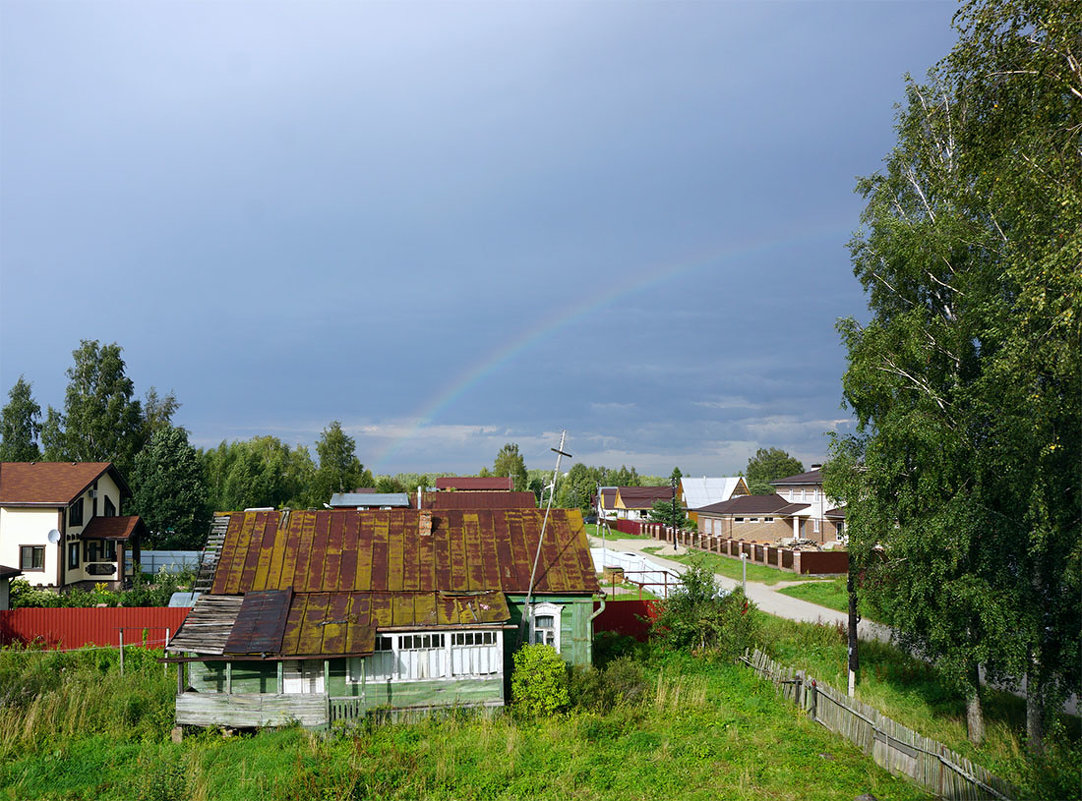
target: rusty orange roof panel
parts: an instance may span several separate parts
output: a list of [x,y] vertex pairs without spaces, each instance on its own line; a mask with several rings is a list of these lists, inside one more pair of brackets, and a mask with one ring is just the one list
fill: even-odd
[[[448,510],[437,513],[402,510],[365,511],[335,510],[236,513],[231,516],[213,587],[214,594],[235,594],[258,590],[292,590],[296,592],[354,592],[485,591],[526,593],[543,518],[544,510],[506,509],[502,510]],[[599,592],[580,513],[575,510],[552,510],[538,567],[535,592],[556,594],[583,594]],[[432,534],[421,535],[420,514],[432,513]]]

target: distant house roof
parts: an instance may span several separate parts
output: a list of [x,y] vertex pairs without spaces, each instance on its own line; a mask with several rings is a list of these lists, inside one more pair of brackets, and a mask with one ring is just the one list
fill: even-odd
[[537,508],[536,496],[531,492],[477,491],[468,492],[424,492],[422,502],[422,508],[434,510],[465,509],[506,509],[513,508],[532,509]]
[[768,483],[775,486],[804,485],[822,485],[822,472],[821,468],[810,471],[774,480]]
[[[498,625],[511,619],[506,594],[527,594],[544,513],[536,509],[418,511],[398,509],[366,512],[342,510],[248,512],[231,514],[210,594],[202,596],[170,645],[170,651],[243,656],[354,656],[372,653],[377,629],[459,626]],[[579,511],[551,510],[533,589],[538,595],[589,595],[600,591]]]
[[778,494],[772,495],[750,495],[738,496],[729,500],[699,508],[695,511],[706,514],[719,516],[760,514],[781,515],[793,514],[809,507],[810,504],[792,503]]
[[695,509],[715,503],[726,501],[732,498],[735,492],[739,489],[742,494],[747,494],[748,490],[743,477],[685,477],[681,477],[681,486],[685,506],[690,509]]
[[387,507],[398,508],[407,508],[411,506],[410,498],[408,493],[379,493],[363,491],[348,493],[334,493],[328,504],[335,508],[354,509],[358,507],[375,508]]
[[83,530],[82,537],[87,539],[128,540],[133,536],[146,537],[147,528],[139,516],[117,516],[109,517],[95,516]]
[[509,477],[444,477],[436,479],[436,490],[477,491],[513,491],[513,479]]
[[662,500],[672,500],[672,489],[668,486],[660,487],[618,487],[618,508],[621,503],[623,508],[632,509],[651,509],[655,501]]
[[601,499],[601,505],[603,510],[612,510],[616,508],[615,505],[618,491],[618,487],[604,487],[600,489]]
[[846,509],[843,507],[837,507],[826,511],[823,515],[827,518],[844,520],[846,516]]
[[119,472],[110,462],[2,462],[0,466],[0,504],[10,506],[66,506],[88,489],[99,477],[108,472],[118,486],[123,497],[131,497],[131,491]]

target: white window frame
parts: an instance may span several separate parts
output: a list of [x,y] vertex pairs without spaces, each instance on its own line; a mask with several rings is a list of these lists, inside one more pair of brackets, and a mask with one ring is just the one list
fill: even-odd
[[554,647],[557,653],[561,653],[561,622],[562,606],[548,602],[534,605],[530,617],[530,634],[529,643],[534,644],[538,643],[538,634],[547,630],[537,628],[536,622],[539,617],[552,617],[553,623],[551,641],[549,637],[542,636],[541,641]]
[[454,678],[474,677],[481,678],[503,676],[503,631],[499,629],[465,629],[461,630],[422,631],[385,634],[377,634],[372,655],[365,657],[353,657],[348,660],[346,681],[351,684],[392,681],[397,682],[427,681]]

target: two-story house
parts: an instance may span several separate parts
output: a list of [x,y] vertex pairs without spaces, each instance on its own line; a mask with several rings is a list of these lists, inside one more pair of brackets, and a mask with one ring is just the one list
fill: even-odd
[[100,582],[118,590],[132,576],[145,526],[137,516],[119,516],[122,502],[133,493],[112,463],[31,462],[27,463],[0,462],[0,564],[15,565],[31,585],[61,590],[75,586],[89,588]]

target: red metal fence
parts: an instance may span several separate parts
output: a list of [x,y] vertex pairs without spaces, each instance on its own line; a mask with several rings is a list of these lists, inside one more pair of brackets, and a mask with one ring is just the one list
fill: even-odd
[[[656,605],[660,602],[653,600],[623,600],[607,602],[604,610],[594,621],[594,635],[604,631],[631,636],[640,641],[647,640],[651,622],[656,615]],[[595,602],[595,611],[601,603]]]
[[613,519],[608,522],[612,530],[627,534],[638,535],[642,533],[642,524],[638,521],[622,519]]
[[167,640],[175,633],[188,614],[190,608],[152,607],[123,607],[119,608],[28,608],[0,611],[0,645],[39,643],[45,647],[69,650],[88,645],[108,646],[133,645],[162,648]]

